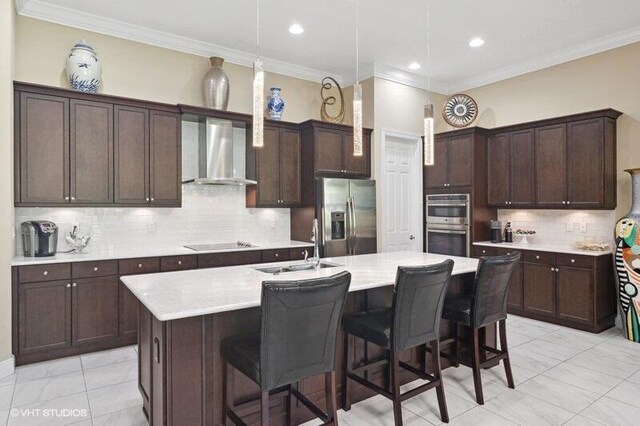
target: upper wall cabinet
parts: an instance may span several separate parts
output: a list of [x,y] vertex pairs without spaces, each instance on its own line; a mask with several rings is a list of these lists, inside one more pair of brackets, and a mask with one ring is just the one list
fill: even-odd
[[615,209],[616,202],[616,119],[622,113],[609,109],[519,125],[494,130],[489,137],[487,151],[487,200],[489,205],[504,208],[523,208]]
[[180,115],[177,107],[109,96],[83,93],[63,89],[20,83],[15,83],[15,206],[181,206],[180,162]]

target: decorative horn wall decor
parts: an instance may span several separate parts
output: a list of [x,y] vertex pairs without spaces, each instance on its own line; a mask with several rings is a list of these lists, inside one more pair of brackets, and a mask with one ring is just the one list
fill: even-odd
[[[345,106],[343,94],[341,87],[335,79],[331,77],[325,77],[322,81],[321,95],[322,99],[321,111],[320,112],[322,121],[339,124],[343,123],[345,112]],[[335,105],[337,100],[335,96],[329,94],[325,96],[326,92],[332,90],[334,85],[338,92],[340,109],[337,115],[333,116],[329,115],[326,109],[327,105],[331,106]]]

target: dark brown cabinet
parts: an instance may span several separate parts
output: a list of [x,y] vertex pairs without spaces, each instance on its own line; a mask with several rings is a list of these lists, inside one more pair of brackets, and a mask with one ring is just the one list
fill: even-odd
[[529,207],[535,204],[534,167],[534,130],[525,130],[489,135],[487,142],[487,189],[488,205],[499,207]]
[[571,321],[583,322],[587,324],[592,324],[594,312],[593,305],[594,294],[593,283],[593,274],[591,270],[568,267],[558,267],[556,272],[557,286],[557,316]]
[[425,186],[426,189],[471,187],[473,184],[474,133],[467,132],[462,134],[437,135],[434,141],[434,165],[430,166],[425,166],[424,170]]
[[[509,291],[507,303],[507,306],[510,313],[517,313],[523,310],[523,280],[522,263],[520,261],[514,269],[509,285]],[[506,255],[511,254],[512,250],[495,247],[473,246],[472,251],[472,257],[478,258],[487,256]]]
[[566,133],[566,124],[558,124],[537,128],[535,129],[536,181],[536,195],[537,205],[541,207],[558,207],[566,205],[567,166]]
[[181,118],[177,107],[110,96],[82,93],[61,89],[16,82],[15,169],[15,206],[22,206],[156,206],[181,206]]
[[540,314],[548,316],[555,316],[556,308],[555,283],[555,272],[554,268],[548,265],[544,265],[524,263],[522,266],[523,272],[524,311],[536,314]]
[[259,148],[247,147],[251,154],[248,158],[247,176],[251,179],[255,179],[259,184],[247,188],[247,207],[289,207],[301,205],[301,181],[300,177],[301,157],[300,133],[296,126],[283,122],[281,126],[269,125],[264,126],[264,146]]
[[118,276],[76,279],[72,284],[72,339],[73,345],[84,345],[110,341],[118,337]]
[[[604,131],[605,118],[595,118],[568,123],[567,128],[567,202],[573,208],[597,208],[605,204],[605,179],[606,147]],[[615,169],[607,172],[615,174]]]
[[71,99],[70,106],[70,198],[71,204],[108,204],[113,202],[113,105],[105,103]]
[[16,138],[17,143],[16,152],[18,157],[15,165],[16,175],[16,181],[19,191],[15,194],[16,204],[27,205],[64,205],[69,203],[69,98],[41,94],[21,92],[17,97],[20,101],[15,110],[18,122]]
[[57,281],[25,283],[19,285],[19,307],[18,313],[20,326],[18,340],[19,353],[28,354],[36,352],[51,351],[70,347],[72,342],[71,329],[71,283],[67,280]]

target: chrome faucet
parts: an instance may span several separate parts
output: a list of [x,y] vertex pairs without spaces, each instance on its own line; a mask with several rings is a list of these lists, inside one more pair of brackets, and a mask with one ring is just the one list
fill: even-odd
[[310,241],[314,243],[314,248],[313,257],[306,259],[307,262],[313,262],[314,267],[318,267],[320,263],[319,250],[319,238],[318,219],[313,219],[312,232]]

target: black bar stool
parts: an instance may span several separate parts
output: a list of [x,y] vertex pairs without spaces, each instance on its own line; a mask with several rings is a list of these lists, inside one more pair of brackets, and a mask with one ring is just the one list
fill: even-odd
[[[481,377],[481,369],[497,361],[503,361],[509,388],[515,388],[510,362],[507,343],[506,328],[508,289],[511,277],[516,264],[520,260],[521,254],[517,252],[509,255],[480,258],[475,278],[472,293],[447,297],[442,314],[443,318],[453,322],[453,341],[451,359],[454,366],[459,367],[457,348],[458,340],[458,324],[464,325],[471,328],[472,352],[472,365],[476,398],[479,405],[484,404]],[[501,350],[484,345],[480,345],[479,336],[479,330],[497,322],[501,325],[499,330]],[[481,354],[486,359],[487,352],[494,355],[481,362]]]
[[[343,406],[344,410],[350,410],[350,379],[392,400],[396,426],[402,425],[401,402],[420,393],[435,387],[437,394],[442,421],[449,421],[442,379],[439,352],[439,332],[442,309],[449,283],[454,262],[450,259],[436,265],[419,267],[398,267],[392,306],[387,309],[362,313],[347,317],[343,320],[344,342]],[[349,335],[350,334],[387,349],[388,359],[380,360],[352,369],[349,363],[350,358]],[[400,352],[418,346],[424,345],[431,341],[432,362],[434,371],[431,375],[399,360]],[[384,389],[369,381],[360,374],[375,366],[388,364],[389,377],[388,390]],[[402,394],[400,392],[400,367],[429,382]]]
[[[335,358],[337,333],[351,279],[351,273],[343,272],[327,278],[296,281],[266,282],[262,283],[261,310],[261,335],[235,337],[222,342],[223,370],[223,409],[225,420],[229,418],[237,425],[246,425],[234,411],[232,370],[228,367],[234,367],[259,385],[261,392],[261,425],[269,425],[269,394],[287,391],[287,425],[292,425],[292,394],[326,424],[338,425],[337,414],[335,380]],[[327,413],[323,412],[292,385],[305,378],[325,373],[325,387]]]

